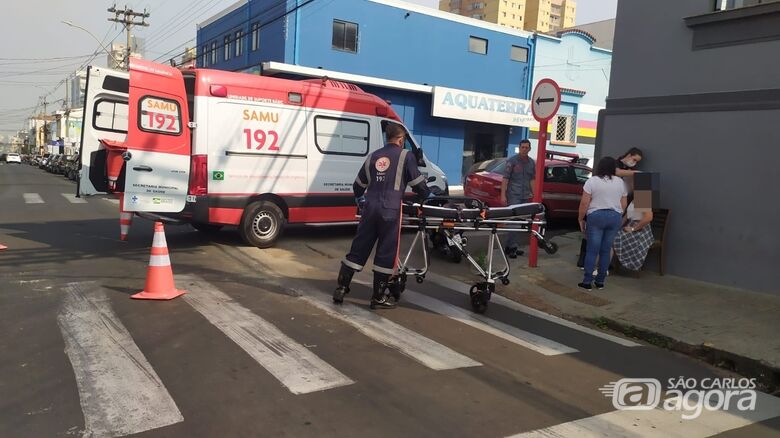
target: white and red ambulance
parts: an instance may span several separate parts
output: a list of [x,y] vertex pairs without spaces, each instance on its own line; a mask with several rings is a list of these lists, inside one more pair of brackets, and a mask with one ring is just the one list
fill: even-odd
[[[124,193],[122,209],[169,222],[190,222],[197,230],[214,231],[225,225],[237,226],[244,241],[262,248],[273,245],[286,224],[340,224],[354,222],[356,209],[352,193],[353,180],[367,155],[384,144],[383,126],[401,120],[387,102],[351,84],[324,79],[292,80],[206,69],[181,70],[144,60],[132,59],[129,73],[91,66],[88,71],[81,148],[82,166],[78,194]],[[429,185],[447,193],[447,181],[441,169],[427,159],[409,134],[406,147],[416,155],[422,173],[427,174]]]

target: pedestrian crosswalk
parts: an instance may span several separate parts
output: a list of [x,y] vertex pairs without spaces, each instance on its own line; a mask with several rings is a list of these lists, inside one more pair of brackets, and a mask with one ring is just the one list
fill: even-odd
[[[112,197],[99,196],[93,197],[79,197],[72,193],[60,193],[57,197],[61,196],[67,200],[70,204],[86,204],[90,202],[87,200],[94,200],[97,202],[104,202],[116,205],[119,205],[119,199]],[[59,200],[55,201],[52,197],[46,196],[45,197],[38,193],[23,193],[22,196],[25,204],[45,204],[51,202],[59,202]]]
[[[58,322],[75,378],[85,423],[85,436],[118,436],[141,432],[187,421],[161,379],[113,309],[107,291],[92,282],[68,283],[62,289],[64,297],[58,318]],[[183,298],[169,305],[190,308],[229,342],[236,344],[274,384],[296,396],[361,386],[360,374],[355,368],[339,369],[333,364],[344,364],[332,349],[313,349],[248,307],[197,275],[190,274],[176,276],[176,283],[188,291]],[[348,300],[341,306],[334,305],[328,294],[313,287],[302,290],[296,286],[297,297],[291,298],[320,315],[351,327],[370,341],[388,347],[387,352],[373,354],[403,355],[413,360],[409,366],[421,367],[420,371],[446,375],[447,370],[483,370],[494,358],[474,357],[475,351],[451,341],[434,340],[421,325],[414,328],[393,318],[393,312],[375,312]],[[471,330],[509,342],[504,348],[520,348],[546,359],[579,353],[577,348],[565,345],[563,340],[549,339],[484,315],[479,315],[421,292],[407,289],[403,296],[410,309],[423,309],[438,318],[443,326],[454,332]],[[653,428],[668,421],[656,412],[626,414],[615,412],[524,433],[516,436],[568,436],[570,431],[581,437],[608,429],[611,424],[624,424],[634,414],[649,421],[648,437],[659,431]],[[381,357],[359,357],[350,360],[364,367],[366,361],[375,361],[381,367]],[[746,421],[734,421],[718,430],[723,431],[744,425]],[[372,286],[357,277],[352,288]],[[317,334],[327,339],[331,332],[324,330]],[[693,430],[691,436],[709,436]],[[609,342],[616,348],[632,347]],[[477,375],[484,376],[486,371],[475,371]],[[767,412],[762,418],[771,418]]]

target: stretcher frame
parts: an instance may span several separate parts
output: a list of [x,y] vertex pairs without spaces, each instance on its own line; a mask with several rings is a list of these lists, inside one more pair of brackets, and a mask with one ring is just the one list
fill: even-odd
[[[540,246],[549,253],[557,252],[557,246],[544,238],[546,222],[544,214],[544,206],[539,203],[516,204],[505,207],[491,208],[479,201],[472,198],[456,197],[435,197],[420,203],[404,203],[403,208],[402,228],[418,230],[404,257],[398,259],[398,273],[394,278],[390,290],[397,300],[405,288],[408,276],[414,276],[417,283],[423,283],[430,264],[427,246],[428,231],[433,230],[444,233],[448,244],[460,251],[467,261],[477,270],[480,280],[472,285],[469,295],[473,310],[478,313],[483,313],[492,294],[495,290],[495,283],[497,279],[505,285],[509,285],[510,264],[504,252],[498,235],[498,231],[517,232],[528,232],[536,237]],[[490,232],[485,262],[487,266],[483,268],[468,251],[458,232],[466,231],[483,232]],[[417,247],[423,256],[423,267],[410,267],[410,260]],[[500,250],[503,268],[494,270],[494,255],[496,244]]]

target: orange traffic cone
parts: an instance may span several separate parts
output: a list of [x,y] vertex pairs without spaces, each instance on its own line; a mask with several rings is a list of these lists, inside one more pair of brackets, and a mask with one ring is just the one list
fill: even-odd
[[172,270],[162,222],[155,222],[155,229],[151,253],[144,290],[130,297],[136,299],[170,300],[179,296],[187,292],[175,288]]
[[128,212],[123,209],[124,201],[124,193],[120,193],[119,196],[120,223],[120,241],[126,241],[130,226],[132,224],[133,212]]

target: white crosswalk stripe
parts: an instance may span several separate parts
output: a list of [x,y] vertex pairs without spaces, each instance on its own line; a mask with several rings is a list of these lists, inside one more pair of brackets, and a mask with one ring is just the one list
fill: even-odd
[[360,308],[347,302],[339,306],[334,305],[330,296],[317,292],[309,293],[305,291],[296,290],[304,296],[300,298],[328,314],[351,325],[365,335],[374,340],[399,351],[405,355],[434,370],[445,370],[466,367],[482,366],[482,364],[449,348],[389,320],[367,309]]
[[177,284],[183,285],[188,292],[183,299],[216,327],[248,353],[256,361],[267,370],[294,394],[304,394],[349,385],[354,382],[303,346],[282,333],[277,327],[253,313],[210,284],[193,275],[177,276]]
[[101,199],[103,199],[106,201],[111,203],[117,205],[119,204],[119,200],[115,198],[107,197],[105,197]]
[[627,437],[660,438],[672,437],[699,438],[709,437],[731,430],[780,416],[780,399],[758,391],[754,410],[738,410],[736,399],[729,405],[729,409],[717,410],[703,409],[697,418],[689,419],[681,419],[682,411],[657,409],[643,410],[618,410],[537,430],[513,435],[507,438],[550,438],[567,437],[590,438],[622,438]]
[[78,204],[87,203],[86,199],[82,198],[76,197],[76,195],[69,193],[62,193],[61,195],[67,199],[70,203]]
[[[562,318],[551,315],[541,311],[521,304],[494,293],[491,297],[491,303],[497,304],[529,315],[555,323],[559,325],[603,339],[626,347],[636,347],[641,346],[641,344],[580,325]],[[470,286],[460,281],[429,272],[426,275],[426,281],[430,281],[457,292],[468,295]]]
[[75,376],[85,422],[84,436],[120,436],[138,433],[184,421],[181,413],[162,382],[111,307],[105,292],[93,283],[69,283],[64,289],[65,295],[58,322]]
[[24,200],[26,204],[40,204],[44,203],[44,201],[38,193],[24,193],[23,196]]

